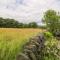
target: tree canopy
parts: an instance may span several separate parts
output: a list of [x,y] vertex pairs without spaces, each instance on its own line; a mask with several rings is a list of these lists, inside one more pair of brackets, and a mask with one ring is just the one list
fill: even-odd
[[37,28],[38,26],[36,22],[31,22],[27,24],[25,23],[21,23],[13,19],[8,19],[10,18],[5,19],[1,17],[0,18],[0,27],[3,28]]
[[55,33],[56,31],[60,31],[60,17],[59,13],[53,10],[49,10],[45,12],[44,17],[44,21],[46,24],[47,28],[50,32]]

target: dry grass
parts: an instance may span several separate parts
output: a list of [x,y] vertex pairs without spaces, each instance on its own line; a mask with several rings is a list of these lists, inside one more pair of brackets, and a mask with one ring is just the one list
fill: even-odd
[[20,51],[22,51],[22,49],[23,45],[27,42],[29,38],[33,36],[39,34],[37,33],[44,31],[40,29],[20,29],[6,28],[0,28],[0,60],[15,60],[15,58],[16,54]]

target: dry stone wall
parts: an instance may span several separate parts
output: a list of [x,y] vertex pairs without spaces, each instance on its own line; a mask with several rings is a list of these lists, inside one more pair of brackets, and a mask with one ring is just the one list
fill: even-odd
[[18,54],[16,60],[44,60],[43,55],[44,57],[44,50],[43,52],[44,48],[44,40],[45,42],[44,34],[39,34],[39,35],[32,38],[30,38],[30,40],[24,47],[24,49],[22,53]]

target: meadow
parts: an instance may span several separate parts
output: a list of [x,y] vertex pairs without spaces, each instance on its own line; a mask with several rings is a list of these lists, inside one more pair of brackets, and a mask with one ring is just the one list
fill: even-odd
[[44,32],[43,31],[42,29],[26,29],[28,28],[24,29],[20,29],[14,28],[16,29],[10,28],[0,28],[0,60],[15,60],[16,59],[16,55],[20,52],[22,52],[24,44],[25,44],[30,40],[28,39],[40,33],[40,32]]

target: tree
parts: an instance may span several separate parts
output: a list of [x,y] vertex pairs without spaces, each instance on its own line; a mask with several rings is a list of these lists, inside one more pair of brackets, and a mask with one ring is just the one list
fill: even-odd
[[60,28],[60,18],[58,13],[53,10],[48,10],[47,12],[46,10],[44,17],[44,21],[46,24],[47,28],[50,32],[54,33],[58,30],[60,30],[59,26]]
[[38,26],[36,22],[32,22],[28,24],[29,28],[37,28]]
[[27,24],[25,23],[21,23],[13,19],[8,19],[10,18],[3,19],[5,18],[0,17],[0,27],[5,28],[37,28],[38,26],[36,22],[32,22]]

